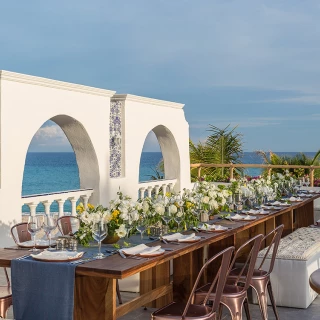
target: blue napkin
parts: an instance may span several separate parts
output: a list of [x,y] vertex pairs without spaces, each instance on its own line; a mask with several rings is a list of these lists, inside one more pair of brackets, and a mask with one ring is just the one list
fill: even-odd
[[19,320],[31,320],[42,319],[49,320],[53,319],[66,320],[73,320],[74,294],[75,270],[76,266],[67,262],[46,262],[36,261],[29,257],[22,260],[11,260],[12,291],[14,319]]

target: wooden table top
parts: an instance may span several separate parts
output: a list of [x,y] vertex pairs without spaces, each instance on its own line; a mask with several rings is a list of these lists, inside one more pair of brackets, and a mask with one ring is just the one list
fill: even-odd
[[320,269],[319,269],[315,271],[310,275],[309,281],[310,287],[319,294],[320,294]]
[[[81,275],[87,275],[111,278],[121,279],[148,269],[157,265],[178,257],[190,252],[201,248],[207,245],[226,238],[246,229],[250,228],[269,219],[305,205],[319,197],[320,197],[320,194],[317,194],[312,197],[308,198],[301,202],[293,203],[290,207],[285,207],[270,214],[266,215],[257,215],[255,220],[251,221],[232,221],[216,219],[210,221],[231,228],[223,232],[200,232],[196,234],[201,237],[200,241],[193,243],[180,243],[180,245],[169,244],[165,244],[161,242],[152,242],[153,245],[161,245],[162,248],[172,248],[174,251],[167,251],[161,256],[150,258],[146,258],[139,260],[129,258],[125,259],[116,254],[101,260],[96,260],[80,265],[76,267],[76,274]],[[26,254],[27,250],[18,250],[0,249],[0,267],[10,267],[11,260]],[[192,231],[189,231],[185,234],[192,233]]]

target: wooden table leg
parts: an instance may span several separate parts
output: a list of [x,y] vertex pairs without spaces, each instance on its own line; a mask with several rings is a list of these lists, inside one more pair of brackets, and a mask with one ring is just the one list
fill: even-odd
[[183,255],[173,260],[173,300],[176,302],[186,302],[192,289],[196,279],[203,264],[203,248],[194,251]]
[[[170,261],[163,263],[152,268],[144,271],[140,273],[140,296],[152,290],[160,287],[164,285],[169,285],[170,281]],[[148,307],[159,308],[167,304],[172,301],[172,293],[161,297],[146,305]]]
[[296,209],[294,209],[294,213],[296,222],[296,227],[299,228],[303,227],[307,227],[310,225],[314,224],[314,202],[312,201],[303,206]]
[[76,275],[75,281],[74,302],[74,320],[116,320],[116,280],[107,278]]
[[294,231],[293,218],[293,210],[292,210],[285,212],[282,214],[275,217],[276,225],[277,226],[281,225],[282,224],[284,225],[284,229],[282,235],[282,237],[286,236]]

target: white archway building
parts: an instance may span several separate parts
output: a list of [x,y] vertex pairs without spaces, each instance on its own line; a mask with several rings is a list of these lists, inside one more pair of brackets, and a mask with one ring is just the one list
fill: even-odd
[[[106,205],[116,194],[119,188],[134,199],[138,197],[139,183],[139,163],[144,142],[148,133],[153,130],[158,139],[164,158],[166,181],[174,181],[176,191],[190,186],[189,135],[189,127],[185,118],[182,104],[130,95],[119,95],[112,91],[4,71],[0,71],[0,147],[0,239],[1,247],[12,242],[9,233],[11,224],[21,221],[21,207],[23,203],[29,203],[31,208],[36,206],[35,197],[21,199],[23,175],[26,156],[29,145],[34,135],[44,122],[51,120],[58,124],[65,133],[71,144],[75,153],[79,170],[81,189],[94,189],[90,201]],[[72,196],[66,193],[45,198],[40,196],[38,202],[47,203],[61,198],[61,203]],[[147,191],[155,185],[146,185]]]

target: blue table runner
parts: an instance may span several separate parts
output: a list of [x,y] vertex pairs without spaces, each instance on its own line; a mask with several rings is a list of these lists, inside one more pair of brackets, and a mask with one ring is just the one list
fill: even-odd
[[30,257],[20,260],[11,260],[12,295],[13,299],[13,306],[14,318],[17,320],[36,320],[40,319],[47,320],[55,319],[64,320],[73,320],[74,294],[75,270],[76,266],[67,262],[57,262],[53,263],[37,261]]

